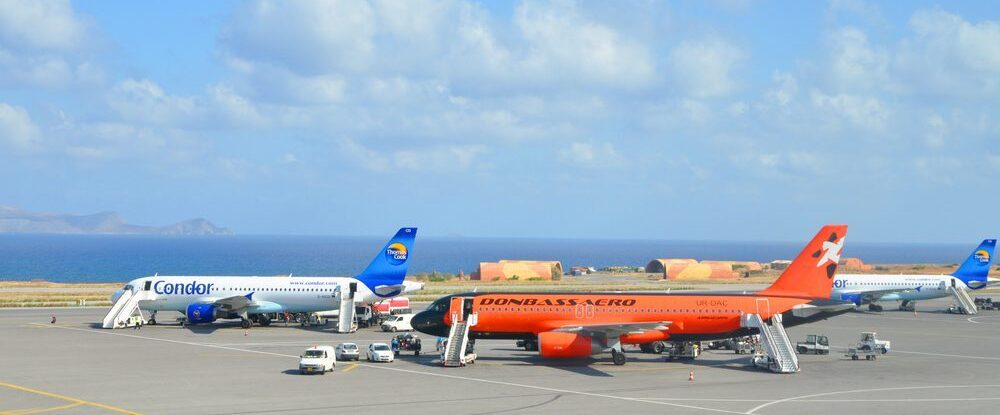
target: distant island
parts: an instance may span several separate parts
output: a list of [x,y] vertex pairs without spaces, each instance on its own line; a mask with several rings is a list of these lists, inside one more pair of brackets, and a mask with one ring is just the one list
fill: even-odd
[[103,212],[86,215],[58,214],[31,212],[8,206],[0,206],[0,234],[7,233],[81,234],[131,234],[154,235],[232,235],[233,231],[227,228],[218,227],[206,219],[196,218],[161,227],[134,225],[129,224],[116,212]]

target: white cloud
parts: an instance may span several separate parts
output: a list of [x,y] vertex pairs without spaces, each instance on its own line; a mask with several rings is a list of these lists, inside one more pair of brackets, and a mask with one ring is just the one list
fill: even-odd
[[183,125],[191,123],[194,117],[202,116],[204,110],[199,108],[195,98],[169,95],[157,84],[148,80],[126,79],[115,85],[108,98],[108,105],[126,119],[136,121],[153,124],[176,125]]
[[940,148],[945,144],[947,136],[949,132],[948,126],[944,119],[939,114],[933,114],[927,118],[926,123],[925,138],[925,142],[929,147]]
[[33,122],[25,109],[21,107],[11,105],[4,103],[0,103],[0,142],[6,146],[18,151],[23,151],[36,150],[40,144],[40,131],[38,126]]
[[671,64],[679,86],[691,96],[701,98],[724,96],[734,91],[738,86],[732,74],[736,66],[746,59],[747,55],[743,50],[718,37],[695,41],[683,41],[673,50],[670,56]]
[[765,97],[769,103],[773,103],[780,107],[786,107],[794,100],[798,93],[799,88],[797,79],[791,74],[783,72],[775,72],[772,77],[773,81],[776,85],[771,89],[765,92]]
[[938,10],[923,10],[915,13],[908,23],[915,36],[902,40],[896,59],[896,65],[902,75],[907,76],[914,93],[932,93],[955,97],[976,96],[995,99],[1000,91],[1000,22],[987,20],[977,23],[970,22],[957,15]]
[[857,28],[848,27],[836,31],[828,35],[827,41],[830,52],[830,60],[829,69],[834,87],[839,91],[864,91],[881,90],[887,88],[889,79],[888,72],[889,58],[886,52],[874,49],[869,43],[866,34]]
[[613,165],[619,163],[621,159],[614,146],[610,143],[602,143],[596,144],[581,142],[573,142],[568,145],[570,146],[560,149],[558,155],[561,160],[568,163],[595,166],[604,166]]
[[12,49],[39,49],[61,51],[74,51],[88,35],[88,24],[75,14],[68,0],[36,0],[25,2],[14,0],[0,0],[0,46]]
[[481,145],[434,146],[416,149],[407,149],[387,151],[376,151],[352,139],[344,139],[338,140],[340,153],[349,160],[367,170],[380,173],[400,171],[447,172],[465,170],[475,165],[477,157],[486,152],[487,148]]
[[9,0],[0,0],[0,86],[40,86],[48,88],[58,88],[76,84],[92,84],[102,82],[105,76],[102,68],[87,53],[93,49],[95,40],[89,20],[77,15],[68,1],[56,0],[44,0],[25,2]]
[[859,127],[874,130],[879,130],[884,128],[889,117],[889,109],[876,97],[845,94],[828,95],[814,90],[812,94],[812,102],[815,108],[828,113],[836,115]]

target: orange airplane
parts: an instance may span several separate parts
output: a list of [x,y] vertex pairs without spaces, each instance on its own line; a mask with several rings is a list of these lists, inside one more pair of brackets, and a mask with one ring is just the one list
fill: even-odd
[[453,319],[464,319],[472,313],[477,314],[477,322],[469,331],[469,339],[518,339],[524,341],[526,350],[539,350],[541,356],[547,358],[585,357],[609,351],[615,364],[625,364],[622,344],[646,345],[658,341],[698,341],[730,338],[757,333],[757,329],[744,327],[741,320],[744,314],[757,313],[766,321],[779,312],[786,327],[823,319],[849,311],[853,305],[830,300],[831,289],[847,229],[847,225],[826,225],[770,287],[755,293],[696,292],[666,293],[621,292],[507,293],[465,293],[440,298],[412,319],[413,328],[429,335],[447,337]]

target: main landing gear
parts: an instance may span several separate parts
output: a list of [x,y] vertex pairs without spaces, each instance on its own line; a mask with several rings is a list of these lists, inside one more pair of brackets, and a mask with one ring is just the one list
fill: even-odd
[[880,305],[874,303],[870,303],[868,306],[869,311],[878,312],[882,312],[884,308]]
[[156,321],[155,316],[156,316],[156,312],[155,310],[150,312],[150,316],[147,322],[148,325],[156,325]]
[[247,329],[251,328],[252,324],[252,322],[248,319],[242,319],[240,324],[242,329]]
[[616,349],[611,349],[612,360],[615,365],[624,365],[626,362],[626,358],[624,352]]

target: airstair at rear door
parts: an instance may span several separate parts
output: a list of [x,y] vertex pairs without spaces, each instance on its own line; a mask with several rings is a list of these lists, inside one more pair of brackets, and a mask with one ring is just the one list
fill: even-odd
[[138,322],[145,324],[146,322],[142,316],[139,306],[140,301],[148,299],[150,291],[146,290],[138,290],[134,292],[131,290],[125,290],[111,308],[103,320],[102,325],[103,328],[122,328],[132,326],[137,322],[132,317],[138,315]]
[[957,286],[951,286],[947,289],[951,291],[957,302],[957,304],[961,311],[965,314],[973,315],[978,313],[978,308],[966,290]]
[[744,314],[742,318],[742,327],[757,328],[760,333],[761,347],[763,354],[754,355],[754,364],[768,369],[776,373],[795,373],[799,371],[798,360],[791,343],[783,327],[781,314],[772,315],[770,324],[762,318],[760,314]]

